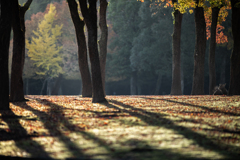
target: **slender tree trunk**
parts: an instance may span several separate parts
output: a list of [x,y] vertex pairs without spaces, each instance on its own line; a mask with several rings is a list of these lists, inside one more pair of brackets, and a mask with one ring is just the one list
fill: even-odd
[[130,81],[130,88],[131,86],[130,91],[131,93],[129,94],[133,95],[137,95],[137,71],[132,71],[132,73]]
[[159,72],[157,81],[156,86],[154,93],[154,95],[159,95],[159,92],[161,84],[162,78],[162,74],[163,73]]
[[77,39],[78,47],[78,57],[79,67],[81,75],[82,81],[82,97],[92,97],[92,89],[91,78],[89,69],[88,65],[87,48],[85,35],[84,30],[85,23],[84,22],[79,16],[78,10],[77,8],[77,4],[75,0],[68,0],[68,3],[72,19],[75,29]]
[[[199,7],[197,6],[194,10],[195,22],[196,34],[196,38],[194,54],[194,68],[193,79],[192,90],[191,94],[194,95],[203,95],[204,93],[204,64],[206,48],[206,25],[204,15],[204,11],[203,7]],[[199,0],[197,0],[196,2],[198,5],[199,1]]]
[[43,92],[45,85],[49,78],[46,78],[43,83],[42,88],[40,94],[41,95],[43,95]]
[[210,45],[209,56],[209,94],[212,95],[213,93],[214,88],[216,85],[216,77],[215,60],[215,56],[216,40],[216,30],[218,18],[218,13],[219,15],[220,8],[216,7],[215,7],[213,8],[212,9],[212,16],[211,33]]
[[230,80],[229,95],[240,95],[240,62],[240,22],[240,10],[239,6],[240,0],[231,0],[232,10],[232,32],[234,44],[233,43],[233,48],[231,56],[230,73]]
[[9,84],[8,65],[9,48],[10,38],[11,25],[12,17],[12,1],[6,0],[0,0],[0,110],[8,110],[9,108]]
[[103,86],[105,96],[106,95],[105,90],[105,68],[106,64],[107,50],[108,32],[108,30],[106,18],[106,14],[108,3],[106,0],[100,0],[100,8],[99,15],[100,19],[99,21],[99,25],[101,32],[101,36],[99,41],[100,57],[101,73]]
[[[174,14],[175,22],[174,27],[172,40],[173,40],[172,60],[172,78],[171,93],[169,94],[174,95],[182,95],[181,84],[181,49],[180,45],[181,41],[181,31],[182,17],[183,15],[178,10],[174,10]],[[175,2],[177,2],[177,0],[173,0],[173,4]]]
[[54,85],[51,91],[51,95],[58,95],[61,84],[61,82],[63,78],[63,74],[60,74],[54,83]]
[[22,77],[24,65],[25,53],[25,25],[24,18],[25,14],[29,7],[32,1],[33,0],[28,0],[23,7],[19,6],[18,0],[13,0],[13,7],[12,11],[13,15],[12,23],[13,33],[13,56],[12,60],[11,77],[11,84],[10,97],[10,101],[16,102],[17,101],[23,101],[25,100],[24,95],[23,81]]
[[92,91],[93,97],[92,101],[93,103],[102,102],[106,101],[104,92],[101,73],[101,69],[100,65],[98,48],[97,39],[97,18],[96,1],[88,1],[89,5],[88,5],[86,0],[79,0],[81,11],[84,18],[85,23],[86,23],[88,31],[88,43],[89,55],[91,64],[92,82]]

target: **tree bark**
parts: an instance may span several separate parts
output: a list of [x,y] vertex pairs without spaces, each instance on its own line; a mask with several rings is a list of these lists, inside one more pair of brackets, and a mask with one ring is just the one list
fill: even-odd
[[[240,25],[240,19],[239,14],[240,16],[240,10],[239,6],[240,0],[231,0],[232,12],[232,27],[233,43],[233,48],[231,56],[230,73],[230,78],[229,95],[240,95],[240,82],[239,84],[240,78],[240,39],[240,29],[239,31]],[[238,7],[237,5],[238,2]]]
[[32,1],[33,0],[28,0],[23,7],[19,6],[18,0],[13,0],[13,6],[12,10],[13,16],[12,22],[13,34],[13,56],[12,60],[11,77],[11,84],[10,97],[10,101],[14,102],[19,101],[25,101],[24,95],[23,80],[22,76],[23,72],[25,55],[25,23],[24,18],[25,14],[29,7]]
[[11,27],[12,15],[12,1],[0,0],[0,109],[3,110],[8,110],[9,108],[9,84],[8,65],[9,48],[10,38]]
[[92,97],[92,89],[91,78],[89,69],[88,65],[87,48],[85,35],[84,30],[85,23],[84,22],[79,16],[77,6],[77,4],[75,0],[67,0],[69,7],[72,19],[75,29],[77,39],[78,47],[78,59],[80,72],[82,80],[82,97]]
[[[172,56],[172,78],[171,93],[169,94],[174,95],[182,95],[181,84],[181,49],[180,45],[181,41],[181,33],[182,15],[179,10],[174,10],[174,18],[175,20],[173,34],[172,41],[173,45]],[[175,2],[177,2],[177,0],[173,0],[173,4]]]
[[[194,95],[203,95],[204,93],[204,64],[206,48],[206,25],[204,15],[204,11],[203,7],[201,7],[197,6],[194,10],[195,23],[196,33],[196,38],[194,54],[194,68],[193,79],[192,90],[191,94]],[[197,5],[199,1],[200,0],[196,0]]]
[[218,16],[220,9],[219,7],[215,7],[213,8],[212,9],[212,15],[211,32],[210,46],[209,55],[209,63],[208,61],[209,67],[209,94],[212,95],[213,93],[214,88],[216,85],[216,77],[215,60],[215,56],[216,40],[216,29],[218,20]]
[[102,102],[106,101],[104,92],[101,73],[101,69],[100,65],[98,48],[97,39],[97,15],[96,2],[98,1],[88,1],[89,4],[88,5],[86,0],[79,0],[81,11],[84,18],[84,20],[87,26],[88,32],[88,44],[89,54],[91,65],[91,70],[92,76],[91,74],[92,82],[92,101],[93,103]]
[[108,30],[106,18],[106,14],[108,3],[106,0],[100,0],[100,8],[99,15],[100,19],[99,21],[99,25],[101,32],[101,36],[99,41],[100,57],[101,73],[103,86],[105,96],[106,95],[105,90],[105,68],[106,64],[107,50],[108,32]]

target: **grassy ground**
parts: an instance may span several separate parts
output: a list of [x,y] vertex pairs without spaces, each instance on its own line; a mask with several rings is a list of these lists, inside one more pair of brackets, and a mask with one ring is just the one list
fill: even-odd
[[0,155],[4,156],[25,157],[37,157],[59,159],[75,158],[98,159],[169,159],[235,159],[240,156],[240,96],[131,96],[107,96],[108,103],[92,104],[90,98],[82,98],[78,96],[25,96],[29,101],[10,104],[11,111],[0,111]]

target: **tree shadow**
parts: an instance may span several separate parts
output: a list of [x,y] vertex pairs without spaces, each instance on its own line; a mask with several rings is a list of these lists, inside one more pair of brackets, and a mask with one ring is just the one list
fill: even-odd
[[[45,128],[50,132],[50,136],[57,137],[66,147],[71,152],[74,157],[78,158],[87,159],[91,159],[91,156],[84,154],[81,147],[77,146],[69,137],[63,134],[59,128],[61,124],[65,126],[69,131],[74,132],[80,133],[84,138],[92,140],[100,146],[105,148],[109,154],[105,154],[116,160],[124,159],[128,160],[133,159],[187,159],[194,159],[198,160],[197,157],[191,157],[191,155],[184,155],[177,153],[170,149],[155,149],[148,146],[147,142],[135,139],[130,139],[125,145],[133,144],[137,144],[135,146],[133,145],[131,151],[121,150],[116,150],[109,145],[105,143],[106,140],[99,137],[92,133],[86,131],[82,128],[70,123],[71,118],[66,117],[64,113],[66,109],[62,106],[52,102],[46,99],[33,98],[42,104],[47,105],[51,108],[47,113],[33,108],[25,103],[18,103],[18,106],[22,108],[30,111],[37,115],[40,120],[44,125]],[[172,121],[164,117],[167,115],[163,114],[159,114],[151,112],[131,106],[115,100],[109,100],[109,103],[102,103],[104,106],[115,109],[118,111],[101,112],[103,113],[92,111],[97,114],[95,118],[107,118],[110,112],[113,116],[113,118],[118,117],[113,115],[115,115],[121,112],[124,112],[132,116],[139,118],[150,126],[157,126],[162,127],[173,130],[184,136],[185,138],[193,140],[197,144],[203,148],[215,151],[229,159],[235,159],[237,153],[233,152],[227,153],[224,148],[222,148],[216,144],[210,139],[203,135],[197,133],[185,127],[179,126]],[[55,123],[49,123],[47,119],[54,119]],[[35,152],[42,153],[47,153],[43,150],[39,150],[39,149]],[[140,148],[138,144],[144,144]],[[13,130],[16,126],[12,126]],[[6,118],[5,120],[10,119]],[[25,147],[26,149],[29,147]],[[203,159],[205,158],[198,158]]]
[[[174,124],[174,122],[166,118],[164,118],[165,115],[149,112],[145,110],[128,105],[125,104],[121,102],[112,99],[108,101],[111,102],[105,105],[111,108],[122,110],[121,111],[129,113],[131,115],[139,118],[146,123],[151,126],[155,126],[164,127],[164,128],[173,130],[179,134],[184,136],[186,138],[192,140],[198,145],[206,149],[214,151],[224,156],[228,159],[233,159],[240,153],[233,151],[226,151],[227,148],[231,148],[230,144],[224,147],[220,146],[206,136],[193,131],[188,128]],[[115,104],[114,105],[110,104],[111,103]],[[120,106],[124,108],[117,107]],[[238,146],[238,150],[240,149]]]
[[[69,131],[76,132],[80,133],[85,139],[88,139],[92,140],[100,146],[105,148],[108,152],[108,154],[103,153],[101,154],[96,154],[93,156],[102,156],[106,155],[110,157],[112,158],[110,159],[120,160],[125,159],[123,160],[138,159],[160,159],[158,158],[165,159],[182,159],[189,160],[193,158],[193,157],[179,154],[167,149],[154,149],[147,145],[147,142],[138,140],[133,140],[126,142],[126,145],[130,144],[128,143],[133,143],[137,144],[141,143],[146,144],[142,147],[138,148],[138,144],[130,150],[116,150],[106,143],[106,140],[99,137],[94,134],[83,130],[74,125],[69,123],[69,118],[63,116],[62,112],[63,113],[65,109],[63,106],[53,103],[46,99],[35,99],[40,103],[47,105],[46,104],[52,107],[53,108],[57,108],[60,110],[51,110],[50,112],[60,118],[61,121],[64,121],[65,125],[69,130]],[[119,111],[103,112],[102,113],[95,111],[89,111],[97,114],[98,115],[94,118],[99,118],[108,117],[103,114],[110,113],[114,114],[119,113],[120,109]],[[119,108],[109,104],[110,103],[106,102],[104,103],[100,103],[107,106],[108,107],[112,108],[119,109]],[[198,158],[194,157],[194,159],[198,160]],[[69,141],[65,141],[66,144]],[[79,151],[81,150],[79,147]],[[204,158],[200,158],[202,159],[204,160]],[[38,115],[41,116],[41,114]]]
[[[31,157],[45,157],[50,159],[50,157],[43,147],[36,142],[31,139],[33,137],[37,137],[34,135],[29,135],[19,122],[19,119],[24,117],[15,115],[15,113],[10,109],[8,110],[0,110],[1,115],[3,115],[0,118],[5,122],[6,122],[9,128],[8,132],[4,130],[0,130],[0,141],[14,140],[17,147],[25,151],[30,154]],[[23,144],[24,139],[29,141],[29,145]],[[30,147],[33,146],[35,147]],[[37,154],[40,153],[42,154]]]
[[230,116],[240,116],[240,114],[232,112],[225,112],[221,110],[217,110],[216,108],[214,109],[203,106],[193,104],[184,102],[180,102],[168,99],[155,98],[145,97],[138,97],[140,98],[154,100],[160,100],[168,102],[170,102],[178,104],[185,106],[189,106],[193,107],[200,108],[209,112],[218,113]]
[[[76,157],[84,159],[88,159],[90,158],[85,155],[84,155],[80,148],[73,142],[72,142],[70,138],[62,133],[59,128],[60,128],[60,124],[62,124],[70,131],[78,131],[82,130],[82,128],[78,128],[74,125],[70,124],[68,119],[65,118],[63,113],[60,109],[56,111],[56,110],[50,107],[51,108],[51,109],[48,113],[35,109],[25,103],[25,102],[21,104],[23,105],[19,105],[19,107],[30,111],[36,115],[42,122],[44,126],[49,132],[50,135],[47,136],[57,137],[65,146],[72,153],[73,157]],[[45,99],[36,99],[38,102],[43,103],[47,102],[49,106],[52,104],[52,105],[57,105],[53,103]],[[56,123],[50,123],[49,124],[48,119],[54,119],[54,122]],[[61,106],[58,106],[58,104],[57,107],[61,108]],[[53,117],[52,115],[54,114],[55,116]]]

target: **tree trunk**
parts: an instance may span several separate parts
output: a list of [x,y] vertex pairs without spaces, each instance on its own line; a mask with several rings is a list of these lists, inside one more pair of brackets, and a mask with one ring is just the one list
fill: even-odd
[[58,95],[61,84],[61,82],[63,78],[63,74],[60,74],[54,83],[54,85],[51,92],[51,95]]
[[212,95],[213,93],[214,88],[216,85],[216,78],[215,61],[215,56],[216,40],[216,29],[218,20],[218,16],[220,9],[221,8],[215,7],[213,8],[212,9],[212,15],[211,32],[210,46],[209,55],[209,94]]
[[13,34],[13,56],[12,60],[11,77],[11,84],[10,97],[10,101],[14,102],[19,101],[25,101],[24,94],[23,81],[22,77],[24,65],[25,53],[25,23],[24,18],[25,14],[29,7],[32,1],[33,0],[28,0],[28,1],[23,7],[19,6],[18,0],[13,0],[13,6],[12,10],[13,16],[12,22]]
[[8,110],[9,108],[9,84],[8,65],[9,48],[10,38],[11,27],[12,15],[12,1],[4,0],[0,0],[0,109],[3,110]]
[[101,32],[101,36],[99,41],[100,57],[101,73],[103,86],[105,96],[106,95],[105,90],[105,68],[106,64],[107,50],[108,32],[108,30],[106,18],[106,13],[108,4],[106,0],[100,0],[100,8],[99,15],[100,19],[99,21],[99,25]]
[[45,85],[49,78],[46,78],[43,83],[42,88],[40,94],[41,95],[43,95],[43,92]]
[[89,7],[86,0],[79,0],[81,11],[84,18],[84,20],[87,26],[88,32],[88,43],[89,55],[91,64],[92,90],[93,97],[92,101],[93,103],[102,102],[106,101],[104,92],[101,73],[101,69],[100,65],[98,49],[97,38],[97,17],[96,2],[98,1],[89,1]]
[[[180,46],[181,38],[181,31],[182,17],[183,15],[179,12],[181,11],[175,10],[174,12],[174,16],[175,22],[174,27],[172,40],[173,40],[172,61],[172,78],[171,93],[169,94],[174,95],[182,95],[181,84],[181,50]],[[173,3],[178,1],[176,0],[174,0]]]
[[137,95],[137,71],[132,71],[132,73],[130,82],[131,84],[130,85],[131,89],[130,87],[131,90],[130,91],[131,93],[129,94],[133,95]]
[[[204,64],[206,48],[206,25],[204,15],[204,11],[203,7],[199,7],[197,6],[194,10],[195,22],[196,34],[196,38],[194,54],[194,68],[193,79],[192,90],[191,94],[194,95],[203,95],[204,93]],[[197,0],[196,2],[198,5],[199,1],[199,0]]]
[[162,78],[162,74],[163,73],[159,72],[157,81],[156,86],[154,93],[154,95],[159,95],[159,92],[161,84]]
[[232,28],[233,42],[234,40],[233,48],[231,56],[230,73],[230,80],[229,95],[240,95],[240,82],[239,84],[240,78],[240,39],[240,29],[239,31],[240,25],[240,19],[239,14],[240,16],[240,10],[239,6],[240,0],[231,0],[232,12]]
[[84,22],[79,16],[77,6],[77,4],[75,0],[68,0],[68,3],[72,19],[75,29],[77,39],[78,47],[78,59],[80,72],[82,80],[82,97],[92,97],[92,89],[91,78],[89,69],[88,65],[87,48],[84,30],[85,23]]

